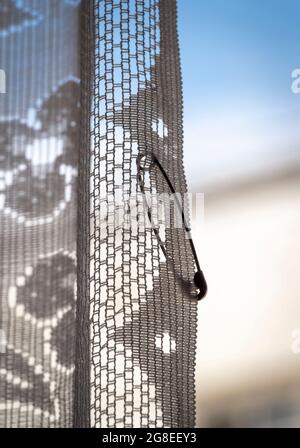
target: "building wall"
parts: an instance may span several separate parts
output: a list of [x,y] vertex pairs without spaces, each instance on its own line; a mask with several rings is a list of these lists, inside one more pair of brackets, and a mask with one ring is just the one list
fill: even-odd
[[197,402],[199,426],[300,426],[300,394],[300,353],[294,353],[297,348],[295,338],[300,327],[300,175],[298,170],[276,174],[270,179],[255,179],[250,182],[217,190],[205,196],[204,228],[200,222],[194,222],[192,227],[199,255],[208,280],[209,292],[205,300],[199,304],[199,322],[197,368]]

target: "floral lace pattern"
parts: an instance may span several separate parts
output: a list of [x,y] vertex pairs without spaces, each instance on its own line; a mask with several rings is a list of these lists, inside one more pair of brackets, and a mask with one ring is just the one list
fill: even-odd
[[0,9],[0,37],[7,37],[10,33],[21,32],[24,28],[37,25],[42,18],[37,12],[31,9],[24,6],[24,0],[1,0]]
[[67,81],[44,102],[40,110],[34,111],[35,119],[35,128],[30,127],[25,123],[16,121],[0,123],[0,143],[2,150],[0,157],[0,178],[3,186],[0,190],[0,210],[21,222],[25,222],[26,225],[48,222],[60,213],[71,199],[72,195],[72,183],[76,174],[77,155],[76,150],[76,135],[78,128],[79,102],[78,104],[79,84],[74,81]]
[[[73,387],[76,266],[75,260],[76,240],[76,188],[78,156],[79,102],[78,57],[64,43],[64,32],[76,38],[76,22],[78,18],[78,2],[50,0],[2,0],[0,6],[0,43],[5,50],[1,61],[9,79],[7,93],[1,97],[0,132],[0,294],[1,307],[0,330],[5,337],[4,350],[0,354],[0,427],[56,427],[72,426]],[[50,64],[35,74],[27,64],[32,56]],[[53,53],[59,63],[57,67],[52,61]],[[15,54],[20,47],[23,54]]]

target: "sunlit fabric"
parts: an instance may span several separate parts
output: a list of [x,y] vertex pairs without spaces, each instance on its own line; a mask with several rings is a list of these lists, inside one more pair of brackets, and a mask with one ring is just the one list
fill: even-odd
[[[0,122],[0,282],[1,304],[0,427],[193,427],[195,415],[195,388],[194,381],[197,302],[190,293],[194,272],[193,257],[183,229],[162,226],[161,230],[172,265],[164,257],[150,227],[111,224],[115,211],[109,207],[110,198],[120,191],[123,199],[138,194],[136,159],[141,152],[156,152],[178,192],[186,193],[186,184],[182,160],[182,97],[175,0],[82,0],[2,0],[0,7],[0,29],[1,61],[6,71],[7,93],[1,97]],[[159,172],[154,171],[144,179],[147,192],[165,192],[169,189]]]

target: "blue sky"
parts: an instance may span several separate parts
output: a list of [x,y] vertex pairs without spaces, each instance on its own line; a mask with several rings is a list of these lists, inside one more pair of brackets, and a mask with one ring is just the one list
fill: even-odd
[[[300,152],[298,148],[300,141],[300,95],[294,95],[291,91],[291,70],[300,67],[300,0],[178,0],[180,43],[184,86],[185,142],[186,166],[194,187],[196,175],[202,169],[203,183],[233,181],[239,176],[247,177],[283,167],[300,160]],[[197,159],[200,165],[194,164]]]

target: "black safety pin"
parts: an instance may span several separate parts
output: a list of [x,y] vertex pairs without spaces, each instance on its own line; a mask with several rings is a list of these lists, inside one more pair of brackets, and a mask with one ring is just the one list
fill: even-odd
[[[157,157],[154,153],[142,153],[137,156],[136,162],[137,164],[137,177],[141,192],[145,194],[144,184],[142,178],[141,171],[145,171],[141,164],[142,159],[145,158],[150,157],[153,163],[155,163],[159,169],[168,185],[171,191],[175,196],[174,196],[176,204],[179,209],[181,213],[182,222],[187,233],[197,270],[194,276],[194,283],[196,287],[199,291],[197,294],[197,299],[200,300],[206,296],[207,290],[207,284],[203,273],[200,267],[200,265],[195,248],[191,235],[191,230],[187,225],[183,209],[180,204],[173,186],[165,170]],[[157,238],[160,247],[166,259],[168,259],[166,249],[164,244],[161,239],[157,230],[153,225],[152,220],[152,216],[149,205],[146,200],[147,210],[147,214],[153,230]],[[152,164],[151,164],[149,168],[150,169]]]

